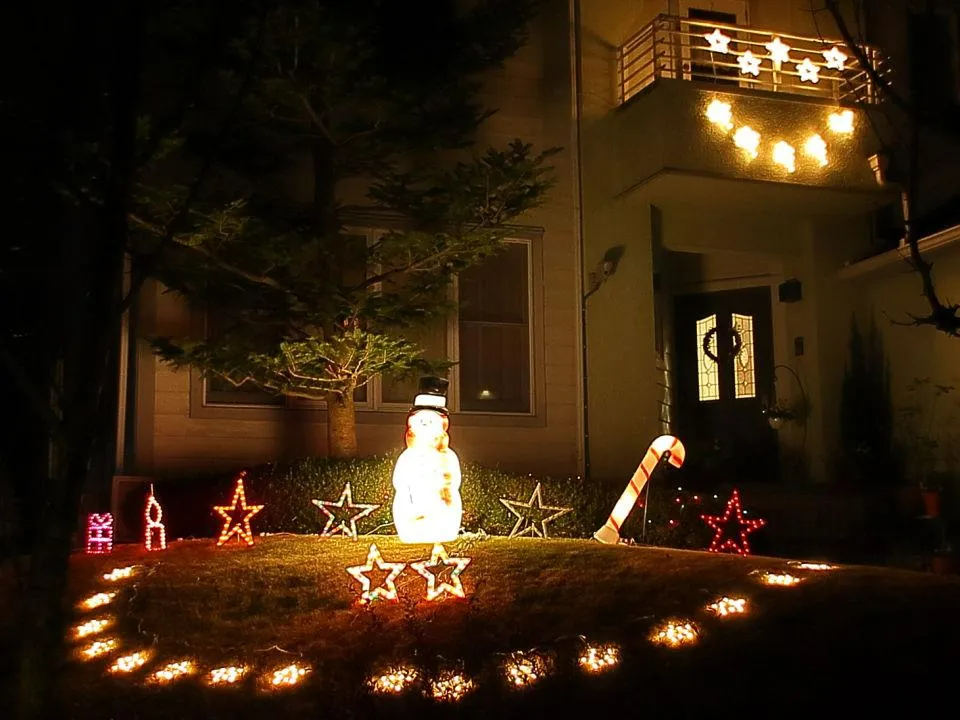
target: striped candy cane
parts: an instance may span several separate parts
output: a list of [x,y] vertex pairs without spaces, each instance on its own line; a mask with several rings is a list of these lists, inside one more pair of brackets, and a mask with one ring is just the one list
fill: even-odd
[[662,435],[652,442],[625,490],[614,507],[607,521],[594,535],[595,539],[606,544],[617,544],[620,538],[619,533],[623,523],[633,508],[643,488],[661,459],[665,457],[672,466],[679,468],[683,465],[685,454],[684,446],[678,438],[670,435]]

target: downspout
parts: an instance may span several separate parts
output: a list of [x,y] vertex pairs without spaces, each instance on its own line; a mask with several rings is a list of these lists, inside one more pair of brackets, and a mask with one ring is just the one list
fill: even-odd
[[583,477],[589,480],[591,474],[589,428],[587,342],[587,311],[584,275],[586,264],[584,241],[582,165],[582,138],[581,123],[583,103],[582,91],[581,14],[580,0],[569,0],[572,23],[571,33],[572,55],[574,142],[575,151],[572,156],[575,190],[573,197],[576,221],[574,231],[580,265],[576,278],[577,295],[580,306],[579,326],[581,343],[581,364],[579,382],[581,405],[581,449]]

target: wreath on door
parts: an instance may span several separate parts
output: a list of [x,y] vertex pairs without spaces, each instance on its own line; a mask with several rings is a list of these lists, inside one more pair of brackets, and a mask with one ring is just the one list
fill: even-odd
[[[716,336],[718,329],[714,327],[706,333],[703,339],[702,345],[703,353],[714,362],[718,362],[718,356],[710,350],[710,343]],[[742,350],[742,339],[740,333],[736,328],[731,328],[733,343],[731,351],[732,358],[736,358]]]

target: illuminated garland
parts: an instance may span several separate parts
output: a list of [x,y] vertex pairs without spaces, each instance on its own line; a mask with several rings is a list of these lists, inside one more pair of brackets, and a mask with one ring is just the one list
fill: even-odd
[[[460,579],[460,575],[471,561],[471,558],[461,557],[450,558],[442,545],[434,544],[429,561],[411,562],[410,567],[427,579],[427,593],[425,598],[429,601],[433,601],[448,593],[461,598],[465,597],[464,589]],[[451,582],[441,581],[437,586],[437,581],[448,566],[454,568],[450,575]]]
[[156,499],[154,494],[153,485],[151,484],[150,489],[150,493],[146,504],[144,513],[145,517],[145,547],[147,551],[161,551],[166,549],[167,545],[165,531],[165,526],[162,522],[162,508]]
[[86,533],[86,554],[108,554],[113,551],[114,521],[112,513],[95,514],[88,514]]
[[[734,489],[722,516],[716,516],[702,515],[702,519],[714,530],[715,534],[708,549],[711,552],[719,552],[732,551],[742,555],[750,555],[750,549],[747,536],[756,530],[766,526],[766,520],[760,519],[744,519],[738,490]],[[735,524],[739,542],[731,537],[724,537],[726,527],[731,524]]]
[[[378,598],[395,601],[397,597],[397,591],[395,580],[406,567],[406,563],[390,563],[384,561],[376,544],[371,544],[365,565],[346,568],[346,571],[362,584],[361,603],[366,603]],[[371,579],[365,574],[374,570],[374,566],[381,570],[389,570],[388,576],[383,580],[383,584],[371,589]]]
[[[371,504],[353,503],[351,485],[347,482],[338,501],[323,501],[315,499],[311,501],[319,510],[327,516],[326,524],[320,534],[321,537],[329,537],[338,531],[356,540],[358,535],[356,524],[358,520],[367,516],[379,508],[380,504]],[[360,512],[354,512],[348,517],[339,516],[328,508],[356,510]]]
[[250,522],[251,518],[263,509],[265,505],[247,505],[246,501],[243,481],[246,475],[246,471],[241,471],[237,479],[234,494],[230,506],[214,506],[214,510],[224,518],[224,525],[217,543],[218,548],[223,545],[235,534],[240,542],[245,542],[249,547],[254,544]]
[[[573,510],[571,508],[556,507],[543,505],[541,494],[541,484],[538,482],[528,502],[524,502],[502,498],[498,500],[513,514],[518,518],[509,535],[510,538],[522,536],[531,530],[533,535],[543,538],[547,537],[546,524]],[[552,514],[546,514],[542,511],[547,511]],[[521,529],[525,522],[528,524]],[[540,529],[536,528],[539,523]]]

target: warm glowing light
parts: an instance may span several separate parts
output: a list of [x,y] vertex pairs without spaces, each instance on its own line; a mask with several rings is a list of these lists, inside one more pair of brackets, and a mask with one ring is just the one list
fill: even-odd
[[708,120],[718,126],[728,131],[733,128],[732,116],[732,112],[730,104],[714,99],[707,107],[705,114]]
[[747,602],[745,598],[736,598],[724,597],[719,600],[707,606],[707,610],[720,617],[724,617],[735,614],[742,614],[746,612],[746,606]]
[[748,126],[744,126],[737,129],[733,137],[735,145],[745,151],[751,159],[758,157],[758,150],[761,137],[759,133]]
[[117,647],[117,642],[113,639],[106,639],[104,640],[94,641],[93,643],[82,650],[81,654],[86,659],[93,659],[105,655]]
[[821,167],[828,165],[827,150],[827,145],[823,138],[818,134],[814,134],[808,138],[804,145],[804,152],[809,156],[815,159]]
[[293,686],[299,683],[310,671],[310,669],[296,664],[292,664],[272,672],[270,676],[270,684],[275,687]]
[[813,64],[810,58],[805,58],[802,62],[797,64],[796,68],[799,74],[799,78],[801,82],[809,82],[815,84],[819,83],[819,73],[820,69],[818,65]]
[[581,652],[578,658],[578,663],[581,668],[589,673],[598,673],[608,670],[617,665],[620,661],[620,652],[618,647],[614,645],[605,645],[601,646],[588,646]]
[[774,162],[783,167],[790,173],[795,172],[795,149],[790,145],[784,141],[778,141],[773,148],[773,158]]
[[826,62],[826,67],[840,71],[843,71],[845,66],[845,62],[848,56],[840,51],[838,47],[835,46],[826,51],[822,52],[822,54]]
[[129,673],[142,667],[150,657],[149,653],[141,651],[137,652],[118,658],[108,670],[112,673]]
[[760,73],[760,69],[761,59],[755,56],[751,51],[747,50],[742,55],[738,57],[737,62],[740,68],[740,73],[746,75],[753,75],[754,77],[758,77]]
[[86,540],[86,554],[107,554],[112,552],[113,546],[114,518],[111,513],[95,514],[88,514]]
[[[465,597],[464,589],[460,579],[460,575],[471,561],[471,558],[459,557],[449,558],[446,551],[442,545],[436,544],[433,547],[430,560],[411,563],[410,566],[418,573],[427,579],[427,592],[426,597],[428,601],[433,601],[448,593],[461,598]],[[453,568],[450,574],[450,583],[443,579],[445,573],[448,568]]]
[[828,125],[831,131],[840,134],[851,134],[854,129],[854,114],[852,110],[848,109],[839,112],[831,113],[828,117]]
[[795,565],[800,569],[816,571],[825,571],[834,569],[834,566],[825,563],[809,562],[801,562]]
[[371,690],[376,693],[385,694],[395,694],[400,693],[417,680],[419,676],[417,669],[411,666],[397,666],[388,669],[384,672],[369,679],[368,684]]
[[81,603],[84,608],[89,609],[94,609],[110,603],[115,598],[117,593],[113,592],[107,592],[105,593],[98,593],[88,598]]
[[75,627],[75,633],[76,637],[81,638],[100,633],[111,624],[111,620],[106,617],[101,619],[93,619],[83,623]]
[[213,670],[209,673],[208,680],[208,684],[212,686],[237,684],[247,673],[247,668],[242,666],[225,666]]
[[712,33],[704,34],[703,37],[709,44],[709,51],[727,54],[728,52],[728,46],[731,41],[731,38],[725,35],[718,29],[714,29]]
[[691,644],[696,643],[699,638],[699,632],[694,624],[690,622],[670,621],[655,630],[651,636],[651,641],[657,644],[665,645],[671,647],[679,647],[685,644]]
[[504,674],[508,683],[517,688],[523,688],[531,686],[547,675],[550,669],[551,663],[545,655],[534,652],[513,652],[503,665]]
[[663,457],[674,467],[679,469],[683,464],[685,456],[685,448],[679,439],[671,435],[663,435],[656,438],[649,446],[640,464],[635,471],[604,525],[594,535],[595,539],[606,544],[617,544],[619,540],[619,531],[637,501],[642,490]]
[[765,47],[768,51],[773,62],[786,63],[790,62],[789,52],[791,47],[783,42],[779,37],[775,37],[773,40],[765,44]]
[[144,514],[145,518],[145,547],[147,551],[161,551],[166,549],[167,545],[165,531],[165,526],[162,522],[162,508],[155,497],[152,484],[150,492],[145,508]]
[[543,505],[541,484],[538,482],[528,502],[500,498],[499,500],[517,519],[508,537],[523,536],[529,532],[534,536],[544,538],[548,536],[546,524],[570,512],[573,508]]
[[[723,515],[717,516],[701,515],[702,519],[714,530],[715,534],[708,549],[711,552],[722,552],[731,551],[741,555],[747,555],[751,553],[747,535],[767,525],[764,519],[745,519],[740,500],[739,491],[734,489],[728,501]],[[732,533],[727,529],[732,525]]]
[[[376,544],[371,544],[368,553],[366,565],[347,567],[346,571],[362,584],[361,603],[366,603],[378,598],[389,600],[397,600],[396,579],[407,565],[403,563],[392,563],[384,561]],[[379,586],[371,588],[371,579],[365,574],[373,571],[375,565],[380,570],[389,570],[389,573]]]
[[473,681],[459,672],[446,671],[430,682],[430,695],[436,700],[446,702],[457,702],[477,687]]
[[245,471],[241,471],[237,479],[233,498],[230,506],[214,506],[214,510],[224,519],[224,525],[217,543],[218,547],[226,543],[235,534],[240,542],[245,542],[249,547],[254,544],[250,522],[251,518],[263,509],[264,505],[247,505],[245,496],[244,483]]
[[327,518],[324,528],[320,533],[321,537],[328,537],[339,532],[356,540],[358,535],[356,522],[362,518],[367,516],[379,508],[380,504],[362,504],[353,502],[351,486],[348,481],[338,501],[323,501],[315,499],[311,501]]
[[101,575],[105,581],[115,581],[131,577],[135,571],[135,566],[127,566],[129,567],[115,568],[108,573]]
[[195,673],[196,669],[193,663],[188,660],[169,663],[161,669],[156,671],[152,676],[154,681],[160,683],[166,683],[171,682]]
[[392,478],[395,491],[392,507],[394,523],[401,541],[405,543],[441,543],[453,541],[460,532],[463,510],[460,492],[461,472],[458,456],[449,446],[449,418],[445,408],[445,397],[434,385],[441,386],[446,382],[436,378],[421,378],[421,394],[417,395],[406,420],[405,449],[398,458]]
[[800,578],[797,577],[790,574],[765,573],[762,577],[762,581],[766,584],[780,586],[792,586],[801,582]]

